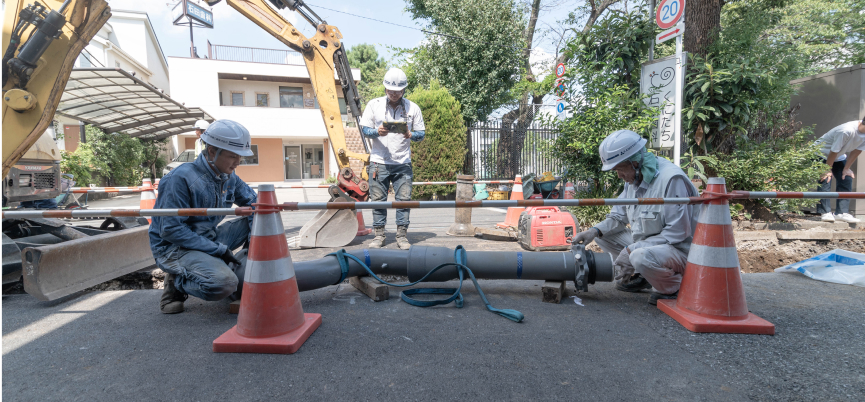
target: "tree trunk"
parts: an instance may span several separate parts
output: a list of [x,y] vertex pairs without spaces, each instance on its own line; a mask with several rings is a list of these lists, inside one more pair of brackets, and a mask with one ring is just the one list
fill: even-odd
[[694,55],[706,56],[710,45],[714,42],[720,29],[720,16],[721,8],[723,4],[723,0],[693,0],[687,2],[685,12],[686,30],[684,34],[683,48],[687,52]]

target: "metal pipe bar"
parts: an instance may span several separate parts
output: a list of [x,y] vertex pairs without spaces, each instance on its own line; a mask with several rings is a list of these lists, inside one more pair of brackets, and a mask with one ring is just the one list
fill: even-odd
[[737,199],[865,199],[865,192],[763,192],[731,191],[732,198]]

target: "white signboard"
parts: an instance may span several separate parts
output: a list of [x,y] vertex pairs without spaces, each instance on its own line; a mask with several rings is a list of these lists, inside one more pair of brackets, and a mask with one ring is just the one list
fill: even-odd
[[557,118],[560,120],[565,120],[567,117],[566,110],[566,106],[564,100],[560,99],[556,102],[556,108]]
[[[649,147],[655,149],[670,149],[674,147],[675,126],[674,122],[675,106],[675,84],[674,79],[676,67],[676,59],[675,54],[662,59],[658,59],[643,64],[641,74],[641,94],[651,95],[644,100],[649,107],[662,107],[657,126],[652,131]],[[685,68],[683,64],[680,80],[682,89],[684,87]],[[683,52],[683,60],[687,60],[687,54]]]

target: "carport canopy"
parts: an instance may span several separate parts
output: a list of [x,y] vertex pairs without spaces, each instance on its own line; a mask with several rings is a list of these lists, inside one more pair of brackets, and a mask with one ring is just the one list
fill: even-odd
[[66,86],[56,113],[60,115],[94,125],[108,132],[118,132],[144,140],[158,140],[191,131],[196,120],[203,119],[210,122],[214,119],[201,108],[188,108],[159,89],[137,78],[134,74],[119,68],[75,68],[72,72]]

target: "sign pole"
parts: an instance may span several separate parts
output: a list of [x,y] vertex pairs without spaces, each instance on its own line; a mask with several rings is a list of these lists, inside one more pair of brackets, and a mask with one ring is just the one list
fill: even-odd
[[682,78],[682,42],[683,34],[676,37],[676,58],[675,85],[675,100],[674,123],[674,163],[678,166],[680,165],[681,143],[681,108],[683,97]]

